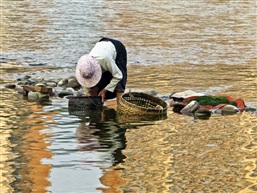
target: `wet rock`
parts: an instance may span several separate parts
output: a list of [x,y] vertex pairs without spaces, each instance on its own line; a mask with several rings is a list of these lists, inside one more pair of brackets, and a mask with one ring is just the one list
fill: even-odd
[[238,108],[232,105],[225,105],[225,106],[221,108],[221,114],[224,115],[231,115],[239,113],[240,111]]
[[66,89],[66,91],[74,94],[75,92],[75,90],[73,88],[69,87]]
[[68,83],[68,87],[75,88],[80,88],[81,86],[77,80],[75,76],[71,76],[70,78],[69,76]]
[[73,95],[76,96],[84,96],[85,95],[85,91],[81,88],[77,91],[75,91]]
[[28,79],[26,84],[29,85],[35,85],[36,83],[35,79],[30,79],[32,78]]
[[36,101],[40,100],[40,101],[44,100],[48,100],[49,98],[49,94],[39,92],[35,92],[31,91],[28,93],[28,100],[31,101]]
[[74,93],[70,90],[63,90],[58,93],[58,97],[61,97],[62,98],[66,96],[73,95]]
[[181,110],[187,105],[185,104],[180,102],[177,102],[173,103],[173,112],[181,114]]
[[58,96],[59,93],[64,90],[62,87],[54,87],[53,90],[53,94],[56,96]]
[[21,81],[16,84],[18,85],[29,85],[27,81],[25,80],[21,80]]
[[35,85],[35,86],[42,87],[46,87],[46,84],[42,83],[38,83],[36,84]]
[[184,107],[181,111],[182,114],[188,115],[190,116],[195,113],[195,111],[199,109],[200,107],[199,103],[196,101],[192,101]]
[[28,100],[33,101],[39,100],[39,97],[38,92],[34,92],[30,91],[29,93],[28,91]]
[[69,85],[68,84],[68,79],[62,79],[64,80],[60,80],[57,85],[57,86],[61,87]]
[[40,83],[44,82],[44,78],[40,77],[36,77],[35,80],[36,83]]
[[[23,94],[23,95],[28,97],[29,100],[40,100],[45,98],[54,97],[52,96],[62,97],[70,95],[76,95],[80,96],[84,94],[83,90],[80,90],[81,86],[78,82],[75,76],[69,76],[68,78],[64,78],[60,79],[61,78],[51,79],[46,80],[41,76],[37,76],[37,74],[33,73],[32,74],[28,74],[24,76],[20,76],[17,80],[16,78],[16,84],[10,85],[6,85],[6,86],[11,88],[16,86],[20,87],[17,89],[18,93]],[[47,92],[47,94],[42,88],[50,89],[51,87],[51,92]]]
[[251,107],[246,107],[245,110],[246,112],[254,114],[257,114],[257,108]]
[[49,100],[49,94],[47,93],[38,92],[39,99],[42,100]]
[[30,79],[32,77],[29,75],[25,75],[24,79]]
[[52,87],[56,87],[57,85],[57,83],[53,81],[47,81],[46,84],[46,86]]
[[16,84],[14,84],[8,83],[10,84],[5,84],[4,86],[5,88],[14,89],[16,88]]
[[198,119],[204,119],[205,120],[210,118],[212,113],[208,109],[200,108],[201,109],[197,109],[194,113],[194,117]]

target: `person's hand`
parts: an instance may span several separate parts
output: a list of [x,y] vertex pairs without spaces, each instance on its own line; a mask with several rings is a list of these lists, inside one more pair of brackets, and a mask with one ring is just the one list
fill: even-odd
[[102,98],[102,101],[103,103],[106,95],[107,90],[105,89],[104,89],[100,91],[98,95],[99,96],[103,97]]

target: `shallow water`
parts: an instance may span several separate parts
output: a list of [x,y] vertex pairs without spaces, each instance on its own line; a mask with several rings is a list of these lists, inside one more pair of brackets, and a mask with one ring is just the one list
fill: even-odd
[[257,192],[257,137],[257,115],[246,112],[230,116],[213,115],[207,120],[201,120],[174,113],[170,107],[166,120],[137,121],[132,117],[118,117],[114,108],[105,106],[104,111],[88,115],[79,115],[69,111],[67,99],[54,98],[48,102],[43,103],[29,102],[13,90],[2,88],[5,83],[11,82],[25,73],[29,73],[47,78],[67,76],[73,74],[77,59],[92,48],[93,44],[102,36],[118,38],[127,46],[129,62],[127,88],[132,90],[155,90],[160,96],[189,89],[208,94],[222,94],[244,99],[246,105],[257,108],[257,72],[256,53],[257,49],[256,18],[256,1],[243,1],[176,1],[162,2],[153,0],[149,1],[47,1],[33,2],[25,1],[3,1],[3,28],[1,50],[1,113],[0,117],[1,147],[0,166],[1,170],[0,186],[1,192],[113,192],[225,192]]

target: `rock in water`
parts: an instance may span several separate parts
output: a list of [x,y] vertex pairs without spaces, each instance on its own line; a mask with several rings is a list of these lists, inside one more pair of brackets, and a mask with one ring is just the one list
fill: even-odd
[[31,91],[29,92],[28,93],[28,100],[31,101],[35,101],[39,100],[39,97],[38,92],[35,92]]
[[5,84],[4,86],[5,88],[14,89],[16,88],[16,85],[14,84],[9,83],[11,84]]
[[203,120],[209,119],[211,115],[211,111],[207,110],[209,109],[199,108],[201,109],[197,109],[194,114],[194,117],[198,119],[205,119]]
[[31,91],[28,93],[28,100],[31,101],[41,101],[48,100],[49,98],[49,94],[39,92],[35,92]]
[[75,76],[71,76],[73,77],[69,77],[68,82],[68,87],[76,88],[80,88],[81,86],[77,80]]
[[200,108],[200,107],[197,101],[192,101],[184,107],[181,111],[181,113],[187,115],[192,116],[192,115],[196,110]]
[[224,115],[231,115],[239,113],[240,111],[238,108],[232,105],[225,105],[225,106],[221,108],[221,114]]

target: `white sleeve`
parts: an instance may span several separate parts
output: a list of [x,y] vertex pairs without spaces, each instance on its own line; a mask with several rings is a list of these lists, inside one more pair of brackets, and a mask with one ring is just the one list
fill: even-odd
[[118,67],[113,59],[108,57],[109,58],[104,58],[105,62],[102,63],[102,66],[103,70],[108,71],[112,74],[113,77],[109,84],[107,85],[105,89],[111,92],[114,92],[115,88],[120,80],[123,78],[122,72],[121,71]]

